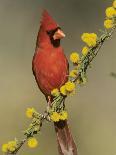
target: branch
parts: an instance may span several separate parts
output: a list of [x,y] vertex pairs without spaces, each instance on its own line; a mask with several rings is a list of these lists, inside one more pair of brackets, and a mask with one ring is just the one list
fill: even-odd
[[[28,128],[24,133],[24,137],[25,136],[23,140],[19,141],[15,139],[15,140],[8,143],[9,144],[4,144],[3,149],[3,153],[4,151],[7,155],[9,154],[16,155],[17,153],[28,139],[32,138],[32,137],[40,132],[42,126],[44,121],[53,122],[57,121],[52,117],[54,113],[57,114],[61,114],[61,112],[65,112],[65,108],[64,102],[65,98],[71,93],[67,92],[68,93],[64,94],[60,91],[55,91],[58,93],[55,93],[53,101],[51,104],[51,106],[46,109],[44,113],[45,114],[39,114],[36,110],[32,108],[27,110],[27,114],[31,119],[32,117],[32,121]],[[99,38],[97,37],[96,41],[94,45],[95,46],[90,46],[90,44],[87,45],[88,50],[86,55],[82,55],[79,61],[80,62],[73,63],[76,70],[75,76],[71,77],[69,75],[69,81],[75,84],[76,85],[78,80],[79,85],[85,82],[86,74],[88,68],[90,67],[91,63],[97,55],[102,47],[106,40],[110,39],[112,36],[112,35],[116,29],[116,15],[111,17],[108,17],[109,13],[108,15],[106,11],[107,19],[105,20],[110,20],[110,22],[112,22],[111,30],[110,28],[109,30],[106,23],[104,24],[107,29],[104,30],[106,31],[102,31],[102,33],[100,37]],[[65,117],[66,115],[66,113],[65,113]],[[64,118],[67,119],[67,117]],[[90,39],[92,38],[87,38]],[[96,40],[91,40],[94,41]],[[61,119],[60,117],[59,119]],[[115,10],[116,12],[116,9]],[[10,145],[11,144],[13,145]]]

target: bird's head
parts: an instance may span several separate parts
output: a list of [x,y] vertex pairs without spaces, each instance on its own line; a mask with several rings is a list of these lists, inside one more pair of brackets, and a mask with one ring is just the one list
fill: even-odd
[[41,23],[38,39],[39,40],[39,44],[43,43],[42,42],[46,43],[44,42],[52,44],[54,47],[59,47],[60,45],[60,40],[65,37],[65,35],[59,26],[54,20],[48,13],[46,10],[43,12]]

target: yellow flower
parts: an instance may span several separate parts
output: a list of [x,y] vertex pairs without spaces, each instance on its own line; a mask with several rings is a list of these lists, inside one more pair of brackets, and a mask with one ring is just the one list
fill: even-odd
[[60,90],[61,94],[65,96],[66,94],[67,96],[66,88],[64,84],[63,86],[61,86]]
[[109,19],[108,19],[104,21],[104,27],[107,29],[109,29],[113,27],[113,21]]
[[77,70],[75,69],[76,70],[72,70],[69,75],[71,77],[76,77],[77,75]]
[[69,81],[66,83],[65,84],[66,91],[71,92],[75,90],[75,83],[74,83],[70,81]]
[[34,114],[35,110],[34,108],[27,108],[26,112],[26,116],[29,118],[32,118],[33,116],[33,112]]
[[70,93],[74,92],[75,88],[75,83],[70,81],[69,81],[64,84],[66,85],[63,85],[60,89],[61,94],[66,95]]
[[82,52],[83,56],[86,56],[88,53],[89,49],[86,45],[84,48],[83,46]]
[[65,111],[63,110],[60,114],[60,120],[66,120],[68,117],[68,115],[67,111]]
[[10,152],[14,152],[16,149],[17,145],[16,141],[9,141],[7,147]]
[[34,148],[37,147],[38,143],[39,142],[35,139],[37,138],[32,137],[30,138],[29,138],[27,143],[30,148]]
[[71,62],[76,63],[78,63],[80,59],[79,54],[75,52],[73,52],[70,56],[70,58]]
[[2,147],[2,151],[6,153],[9,152],[14,152],[16,150],[17,146],[17,142],[14,140],[15,141],[10,141],[6,144],[3,144]]
[[2,147],[2,152],[7,153],[8,151],[8,144],[3,144]]
[[83,33],[81,37],[82,41],[86,43],[89,47],[95,47],[97,42],[97,35],[94,33]]
[[54,111],[50,117],[53,122],[58,122],[60,118],[60,117],[59,113],[55,112]]
[[114,0],[113,5],[113,6],[116,10],[116,0]]
[[51,93],[53,96],[58,96],[59,94],[59,90],[56,88],[52,90]]
[[116,10],[112,7],[108,7],[106,10],[106,16],[109,18],[111,18],[116,15]]

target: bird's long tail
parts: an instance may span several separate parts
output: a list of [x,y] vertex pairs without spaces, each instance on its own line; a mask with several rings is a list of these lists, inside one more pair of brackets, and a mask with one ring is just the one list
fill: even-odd
[[77,150],[76,145],[73,138],[70,130],[69,127],[67,120],[63,121],[60,121],[56,123],[54,123],[56,134],[57,135],[58,149],[59,155],[77,155]]
[[[72,136],[71,131],[68,124],[68,121],[66,120],[62,121],[62,120],[58,122],[55,122],[54,125],[57,138],[58,147],[58,151],[59,155],[77,155],[77,148],[74,140]],[[53,99],[54,98],[50,97],[47,96],[46,98],[48,106],[48,108],[51,104],[53,100]]]

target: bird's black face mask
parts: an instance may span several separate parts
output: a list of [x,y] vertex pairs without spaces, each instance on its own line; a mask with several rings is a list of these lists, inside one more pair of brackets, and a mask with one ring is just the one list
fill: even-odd
[[60,46],[60,39],[55,39],[55,41],[53,37],[55,33],[55,32],[59,31],[57,30],[62,28],[58,27],[57,28],[49,31],[47,31],[47,33],[49,36],[51,42],[53,46],[57,48],[58,47]]

